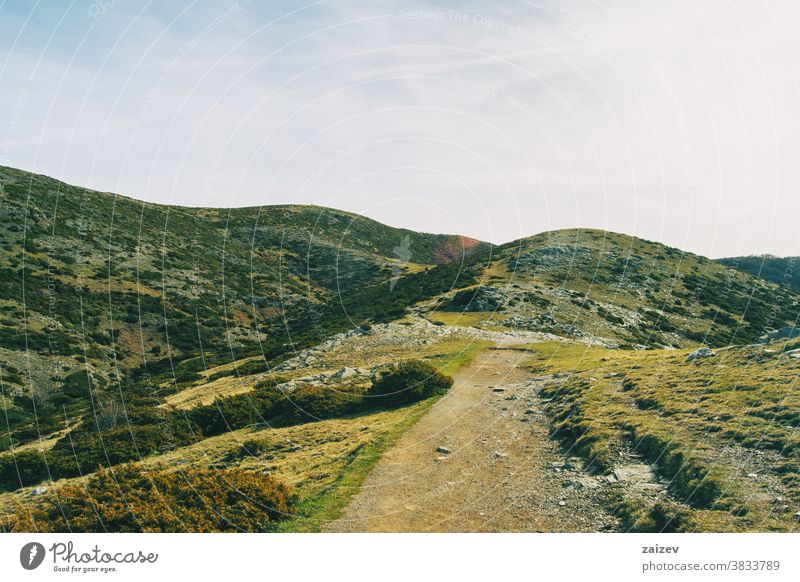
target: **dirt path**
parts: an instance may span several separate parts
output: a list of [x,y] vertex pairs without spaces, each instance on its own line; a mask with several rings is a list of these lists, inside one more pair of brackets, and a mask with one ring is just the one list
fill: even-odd
[[327,525],[326,532],[387,532],[540,531],[601,531],[615,528],[615,522],[600,505],[598,497],[602,488],[597,477],[582,473],[578,459],[568,459],[548,437],[547,419],[542,413],[538,390],[542,383],[520,367],[525,352],[498,348],[481,352],[474,362],[460,370],[450,393],[441,400],[383,456],[340,519]]

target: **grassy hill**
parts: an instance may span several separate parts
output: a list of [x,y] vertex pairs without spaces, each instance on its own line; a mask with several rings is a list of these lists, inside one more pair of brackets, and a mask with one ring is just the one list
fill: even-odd
[[432,318],[448,323],[474,323],[550,332],[571,339],[594,339],[606,344],[629,348],[680,347],[707,344],[713,346],[752,343],[773,329],[794,325],[800,309],[800,296],[794,291],[767,281],[759,280],[705,258],[657,243],[625,235],[593,230],[575,229],[544,233],[493,249],[480,287],[470,287],[442,298],[432,309]]
[[800,363],[797,340],[782,340],[760,345],[725,348],[703,358],[689,359],[690,350],[627,351],[553,343],[530,346],[532,371],[556,375],[544,394],[553,423],[552,434],[569,450],[583,457],[596,472],[607,472],[633,458],[644,459],[656,472],[670,495],[636,495],[620,483],[610,500],[627,531],[797,531],[797,507],[800,502],[800,442],[797,431],[800,415],[797,386]]
[[[793,398],[782,404],[797,359],[768,357],[748,347],[774,330],[794,326],[800,307],[797,291],[681,250],[621,234],[581,229],[545,233],[497,247],[460,236],[427,234],[392,228],[354,214],[311,206],[273,206],[232,209],[170,207],[71,186],[46,177],[0,166],[0,304],[0,492],[0,515],[15,513],[15,523],[36,529],[19,503],[41,504],[33,488],[43,484],[74,493],[85,485],[98,492],[110,477],[100,469],[133,463],[159,473],[158,480],[185,495],[170,473],[189,466],[202,471],[193,477],[216,491],[215,469],[229,476],[265,471],[276,474],[275,494],[285,502],[284,481],[295,489],[299,512],[286,528],[314,529],[335,516],[385,449],[435,402],[435,397],[400,406],[377,406],[365,397],[376,379],[398,362],[414,358],[450,375],[481,350],[498,342],[525,344],[534,356],[533,370],[570,377],[549,398],[554,437],[578,449],[595,471],[611,471],[615,446],[676,429],[663,416],[685,420],[682,448],[707,447],[697,461],[726,495],[722,508],[696,507],[677,479],[673,501],[681,511],[723,511],[686,518],[684,530],[786,528],[784,517],[771,515],[762,504],[749,507],[749,523],[729,514],[744,494],[726,489],[736,471],[715,458],[720,434],[740,448],[758,448],[770,413],[778,414],[782,424],[769,431],[771,487],[789,499],[797,496],[796,439],[790,435],[797,411]],[[701,345],[731,347],[722,396],[691,409],[692,401],[706,402],[695,388],[713,381],[715,372],[685,365],[687,352]],[[736,376],[757,370],[760,386],[759,399],[739,397]],[[600,376],[622,377],[631,369],[635,390],[616,381],[593,384]],[[151,495],[138,469],[128,474],[131,489]],[[648,522],[628,500],[624,503],[630,524]],[[740,414],[757,419],[724,428],[719,424]],[[658,379],[668,379],[666,394]]]
[[133,385],[161,396],[197,379],[204,368],[260,355],[249,370],[263,372],[301,348],[370,320],[401,315],[409,293],[418,298],[426,285],[439,291],[469,274],[460,270],[463,259],[488,245],[457,236],[423,234],[389,227],[354,214],[308,206],[277,206],[229,210],[161,206],[75,187],[46,177],[0,167],[0,215],[3,235],[0,262],[0,301],[4,307],[0,324],[0,380],[8,402],[9,429],[0,436],[0,449],[41,438],[80,421],[91,408],[122,409]]
[[777,257],[769,255],[737,257],[718,259],[719,263],[749,274],[757,278],[788,286],[795,290],[800,290],[800,271],[797,267],[800,257]]

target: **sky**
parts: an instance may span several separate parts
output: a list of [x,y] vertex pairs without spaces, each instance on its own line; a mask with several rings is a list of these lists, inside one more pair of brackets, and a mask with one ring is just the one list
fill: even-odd
[[391,225],[429,232],[459,233],[498,244],[552,229],[588,227],[627,233],[712,257],[754,254],[800,255],[800,34],[800,4],[793,0],[676,0],[403,2],[339,0],[308,2],[79,0],[0,1],[0,164],[46,174],[70,183],[160,203],[219,207],[295,203],[329,206],[362,214]]

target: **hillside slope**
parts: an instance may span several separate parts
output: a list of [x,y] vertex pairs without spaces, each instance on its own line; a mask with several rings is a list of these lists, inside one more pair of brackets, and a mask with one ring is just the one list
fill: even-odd
[[795,290],[800,290],[800,270],[798,264],[800,257],[777,257],[769,255],[755,256],[736,257],[717,259],[719,263],[729,267],[734,268],[760,279],[783,285],[787,285]]
[[[281,527],[313,531],[336,517],[385,449],[436,402],[435,396],[397,406],[368,401],[368,390],[399,362],[414,359],[440,373],[455,374],[462,366],[494,359],[481,351],[499,345],[521,348],[534,362],[512,372],[530,394],[516,405],[539,408],[533,437],[525,426],[529,411],[512,407],[504,388],[491,392],[500,399],[485,413],[503,416],[507,426],[520,426],[520,456],[531,438],[557,438],[586,462],[586,468],[570,468],[581,483],[590,483],[613,501],[626,486],[588,472],[643,471],[641,454],[653,459],[643,490],[664,498],[649,510],[650,495],[603,507],[632,529],[661,529],[664,508],[689,515],[680,528],[692,531],[788,529],[797,499],[796,403],[789,384],[797,374],[797,343],[750,346],[776,330],[794,327],[800,308],[798,292],[689,253],[626,235],[581,229],[544,233],[497,247],[458,236],[413,233],[341,211],[303,206],[220,209],[159,206],[70,186],[45,177],[0,167],[0,303],[0,492],[0,530],[18,527],[23,504],[58,506],[58,490],[110,478],[98,469],[133,463],[167,473],[188,468],[274,474],[297,491],[298,515]],[[750,487],[733,488],[742,454],[729,463],[722,455],[731,443],[755,452],[768,434],[773,457],[751,472],[770,471],[770,494],[787,499],[775,517],[766,495],[749,507]],[[704,430],[709,452],[690,466],[690,478],[659,461],[657,449],[676,421],[687,431],[679,451],[697,448]],[[688,485],[723,472],[699,510]],[[717,351],[731,356],[694,361],[689,352],[700,345],[745,347]],[[760,399],[740,395],[739,375],[758,373]],[[466,432],[499,430],[488,417]],[[34,489],[46,482],[55,489],[42,502]],[[553,443],[539,442],[543,460],[556,454]],[[704,393],[723,374],[719,399]],[[640,454],[637,442],[650,436],[652,447]],[[735,433],[721,425],[742,417]],[[720,490],[726,495],[723,508],[714,507]],[[506,382],[499,368],[491,374],[498,384]],[[435,418],[419,426],[438,426]]]
[[593,230],[575,229],[545,233],[493,249],[480,287],[471,287],[443,296],[435,305],[427,304],[428,317],[445,323],[486,325],[547,332],[573,339],[588,339],[619,347],[678,347],[707,344],[717,346],[754,342],[773,329],[794,326],[800,310],[800,295],[786,287],[752,277],[703,257],[631,236]]
[[10,428],[0,438],[0,449],[53,433],[79,421],[93,403],[118,408],[130,384],[145,380],[159,392],[176,391],[207,367],[261,354],[262,358],[251,365],[251,371],[263,372],[295,351],[359,324],[375,311],[377,320],[393,313],[375,310],[391,302],[393,309],[421,296],[427,284],[439,292],[461,276],[461,260],[489,246],[460,236],[433,235],[392,228],[354,214],[310,206],[276,206],[228,210],[162,206],[72,186],[46,177],[0,166],[0,229],[3,249],[0,258],[0,301],[4,307],[0,324],[0,382],[9,401],[8,414]]

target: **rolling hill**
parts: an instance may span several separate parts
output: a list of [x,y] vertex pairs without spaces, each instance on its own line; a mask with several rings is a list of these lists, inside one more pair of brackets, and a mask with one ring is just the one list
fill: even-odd
[[[407,272],[425,281],[431,267],[454,265],[457,271],[460,259],[487,246],[459,236],[430,235],[395,229],[353,214],[315,207],[281,206],[227,210],[166,207],[70,186],[52,179],[1,167],[0,211],[3,227],[0,287],[3,315],[0,324],[0,361],[6,394],[20,395],[9,410],[10,417],[28,427],[1,441],[33,439],[63,427],[85,411],[92,393],[103,394],[124,391],[125,382],[146,376],[159,385],[171,380],[174,389],[206,367],[258,354],[263,356],[259,370],[267,370],[272,360],[361,322],[362,304],[346,309],[361,294],[384,294]],[[393,297],[400,297],[405,290],[400,284]]]
[[[334,209],[288,205],[227,209],[164,206],[71,186],[47,177],[0,166],[0,304],[0,397],[0,514],[17,516],[7,528],[49,529],[22,518],[25,503],[37,508],[58,498],[35,488],[43,486],[75,493],[84,485],[97,492],[110,477],[103,468],[132,464],[159,472],[159,481],[173,487],[172,472],[196,467],[195,478],[217,490],[216,469],[235,480],[266,471],[295,489],[299,508],[286,529],[316,530],[338,514],[382,453],[441,396],[390,405],[369,399],[371,389],[400,362],[413,359],[450,376],[492,345],[517,346],[532,355],[531,369],[570,381],[545,387],[553,438],[577,449],[591,471],[614,471],[614,452],[631,433],[641,440],[644,425],[668,434],[671,421],[651,417],[675,414],[654,378],[667,377],[688,427],[697,426],[685,442],[715,450],[700,434],[719,425],[710,415],[736,415],[738,409],[714,400],[712,410],[690,406],[696,383],[712,381],[714,372],[685,365],[688,353],[701,346],[732,351],[729,360],[736,370],[755,365],[770,403],[749,401],[748,407],[773,411],[796,367],[794,357],[772,358],[764,343],[777,330],[794,328],[800,309],[800,295],[794,290],[697,255],[627,235],[584,229],[547,232],[496,247],[461,236],[415,233]],[[684,530],[786,528],[786,518],[768,516],[760,505],[758,521],[686,518]],[[791,409],[774,435],[774,471],[794,477],[797,451],[788,431],[795,420]],[[636,391],[617,381],[603,383],[609,400],[621,406],[604,408],[591,387],[603,373],[621,377],[635,368]],[[731,437],[741,447],[756,447],[765,424],[745,424]],[[681,488],[665,506],[692,513],[691,495]],[[622,523],[650,523],[628,499]],[[148,492],[138,468],[127,473],[132,490]],[[725,390],[736,391],[735,374],[726,376]],[[276,480],[275,491],[283,504],[288,495]],[[726,492],[726,507],[736,505],[732,492]],[[719,462],[710,451],[702,462]],[[654,462],[659,473],[675,472]],[[778,353],[796,348],[781,343]]]
[[737,257],[717,259],[719,263],[729,267],[734,268],[758,278],[788,286],[795,290],[800,290],[800,271],[796,268],[800,257],[778,257],[770,255]]
[[504,245],[491,251],[481,286],[465,289],[441,299],[434,308],[434,318],[450,322],[483,321],[508,328],[549,332],[572,339],[591,339],[619,347],[655,348],[700,345],[722,346],[755,342],[773,329],[795,325],[800,297],[796,292],[764,280],[759,280],[699,256],[635,237],[601,231],[574,229],[546,233]]

